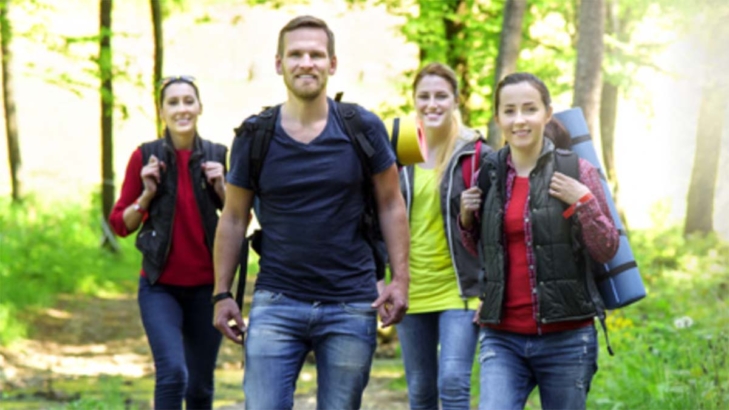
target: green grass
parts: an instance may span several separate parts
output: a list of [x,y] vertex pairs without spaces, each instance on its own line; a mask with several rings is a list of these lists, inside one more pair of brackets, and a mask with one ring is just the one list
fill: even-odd
[[120,240],[121,252],[114,254],[100,246],[101,234],[101,217],[95,202],[90,200],[88,206],[75,203],[42,203],[31,198],[20,205],[11,205],[7,198],[0,198],[0,307],[0,344],[6,344],[28,335],[26,325],[18,319],[18,312],[53,306],[59,294],[69,293],[91,295],[127,293],[135,288],[140,266],[140,256],[134,247],[133,238]]
[[610,358],[602,348],[599,362],[600,370],[594,380],[590,396],[590,408],[611,409],[649,408],[664,409],[723,409],[729,407],[729,309],[727,303],[729,283],[729,245],[714,236],[683,238],[678,226],[660,229],[635,232],[631,237],[631,243],[648,290],[648,298],[636,304],[615,312],[609,319],[611,341],[616,355]]

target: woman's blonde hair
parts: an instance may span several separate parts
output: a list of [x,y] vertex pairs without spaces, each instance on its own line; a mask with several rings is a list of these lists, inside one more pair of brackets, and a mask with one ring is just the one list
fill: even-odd
[[[452,120],[451,128],[448,134],[448,138],[443,150],[439,150],[435,162],[435,169],[437,177],[437,182],[441,181],[459,138],[469,141],[478,138],[478,134],[474,131],[467,128],[462,124],[459,110],[455,110]],[[453,69],[442,63],[434,62],[428,64],[420,69],[415,76],[412,87],[415,96],[417,86],[422,79],[427,76],[437,76],[442,78],[451,86],[456,104],[459,104],[459,93],[457,77]]]

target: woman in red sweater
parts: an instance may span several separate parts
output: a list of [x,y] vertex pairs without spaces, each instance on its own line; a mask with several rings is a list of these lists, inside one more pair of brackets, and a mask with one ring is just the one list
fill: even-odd
[[141,227],[135,243],[143,255],[138,295],[141,316],[154,359],[156,372],[154,400],[156,409],[181,409],[184,398],[188,409],[212,409],[214,371],[221,335],[212,325],[213,310],[210,301],[214,280],[211,252],[217,220],[217,210],[221,208],[225,195],[224,179],[227,148],[222,145],[212,143],[199,137],[196,128],[197,120],[202,111],[198,88],[191,77],[170,77],[163,81],[160,95],[161,117],[166,125],[163,138],[143,144],[133,152],[128,164],[120,196],[110,216],[110,224],[118,235],[126,236]]
[[[544,409],[584,409],[591,380],[597,369],[597,344],[594,317],[604,314],[603,302],[597,292],[591,267],[594,263],[605,263],[616,254],[619,237],[611,217],[598,173],[587,161],[576,158],[574,153],[556,148],[543,134],[552,114],[550,95],[542,81],[529,73],[515,73],[504,78],[498,85],[495,96],[495,120],[509,144],[488,158],[480,172],[478,186],[462,193],[461,223],[464,241],[473,249],[480,247],[484,269],[480,294],[482,302],[478,317],[480,323],[481,409],[522,409],[533,387],[539,386],[541,402]],[[563,164],[573,164],[578,180],[564,174],[568,167]]]

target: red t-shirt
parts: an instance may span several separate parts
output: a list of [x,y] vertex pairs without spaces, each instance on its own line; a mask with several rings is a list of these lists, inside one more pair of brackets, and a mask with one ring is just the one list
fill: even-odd
[[[188,164],[192,150],[176,150],[177,182],[177,194],[175,205],[172,234],[169,254],[158,283],[181,286],[190,286],[207,285],[214,283],[213,267],[211,253],[206,244],[204,228],[193,190]],[[143,164],[141,149],[136,149],[129,160],[122,186],[120,197],[112,210],[110,217],[110,224],[113,230],[120,236],[124,237],[130,234],[123,221],[123,212],[131,204],[138,199],[143,190],[143,185],[140,175]],[[145,276],[143,269],[140,273]]]
[[486,325],[490,328],[523,334],[537,334],[575,329],[589,325],[593,320],[560,322],[548,324],[537,324],[536,317],[537,302],[536,296],[533,292],[536,272],[529,272],[530,264],[528,258],[525,211],[529,194],[529,178],[516,176],[514,180],[511,196],[504,217],[504,231],[507,244],[506,248],[507,252],[508,268],[506,277],[503,309],[501,322],[496,325]]

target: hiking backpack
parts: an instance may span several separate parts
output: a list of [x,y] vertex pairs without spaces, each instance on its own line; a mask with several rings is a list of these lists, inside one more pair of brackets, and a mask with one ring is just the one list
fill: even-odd
[[[335,106],[344,126],[345,132],[350,139],[362,166],[364,178],[363,195],[365,199],[365,209],[360,222],[360,227],[369,245],[372,249],[375,261],[377,280],[384,279],[387,260],[386,246],[380,229],[372,179],[373,174],[369,164],[376,151],[365,135],[365,127],[361,118],[358,104],[339,102],[340,94],[335,99]],[[249,173],[251,186],[256,194],[260,188],[259,184],[261,173],[269,147],[274,135],[276,120],[280,112],[280,105],[266,108],[256,116],[256,121],[244,121],[242,125],[235,129],[236,137],[252,137],[249,160]],[[258,229],[249,238],[252,248],[260,255],[260,243],[261,233]]]

